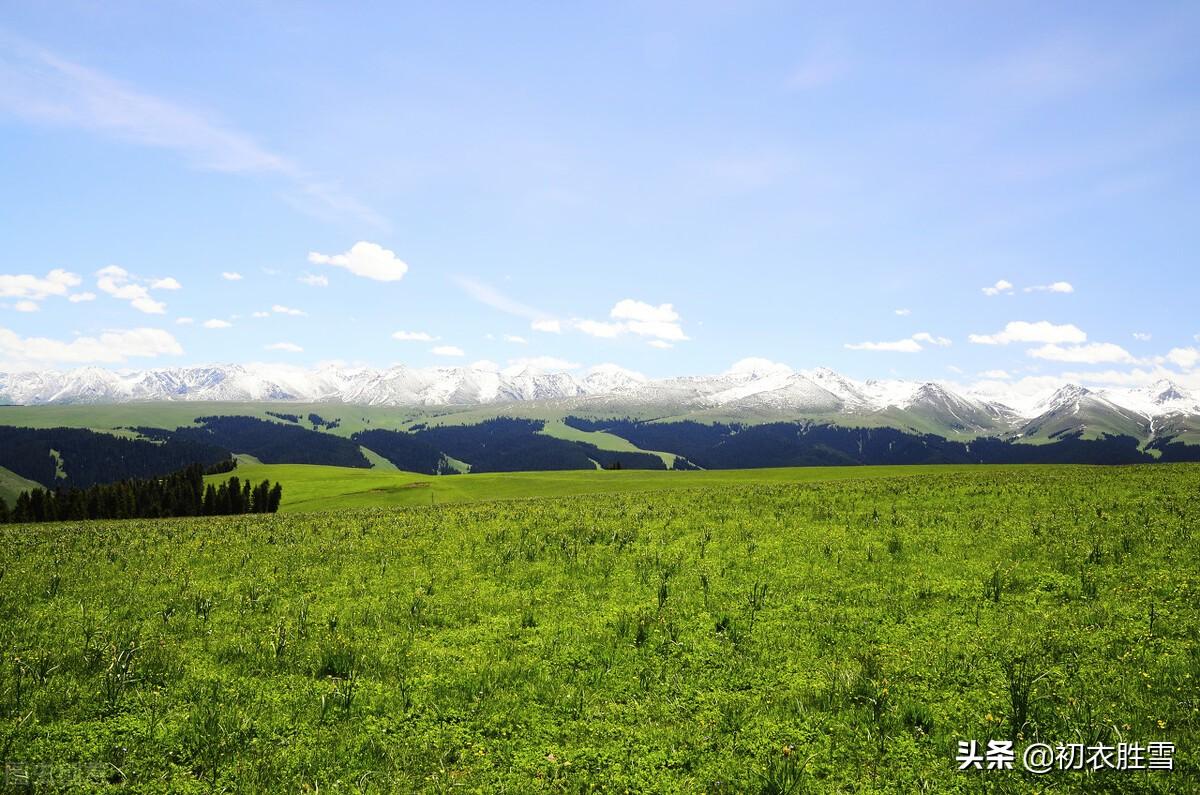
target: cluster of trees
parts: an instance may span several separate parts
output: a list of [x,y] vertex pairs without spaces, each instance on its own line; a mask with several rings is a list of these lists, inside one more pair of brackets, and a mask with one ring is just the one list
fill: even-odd
[[[449,425],[426,427],[411,434],[412,438],[452,457],[470,464],[472,472],[496,472],[538,470],[569,470],[619,467],[625,469],[665,469],[662,457],[648,453],[603,450],[591,444],[556,438],[543,433],[545,420],[499,417],[472,425]],[[368,447],[386,457],[380,438],[392,431],[371,431],[370,443],[363,441]],[[363,439],[360,433],[355,439]]]
[[[892,428],[855,428],[807,422],[768,423],[753,425],[693,422],[646,422],[623,418],[597,420],[571,416],[563,420],[568,426],[586,431],[604,431],[621,437],[642,448],[672,452],[705,469],[832,465],[894,465],[898,464],[1039,463],[1127,464],[1152,462],[1157,459],[1140,449],[1136,438],[1107,435],[1097,439],[1082,439],[1079,433],[1065,435],[1045,444],[1028,444],[988,436],[966,441],[949,440],[937,435],[911,433]],[[1167,448],[1160,448],[1168,461]]]
[[145,437],[171,443],[186,443],[215,445],[223,449],[251,455],[264,463],[299,463],[361,468],[370,468],[370,462],[362,455],[358,445],[349,439],[297,426],[246,416],[203,416],[195,419],[199,426],[183,427],[172,430],[143,427],[136,429]]
[[200,436],[133,439],[76,428],[32,428],[0,426],[0,465],[25,478],[49,487],[71,487],[82,489],[101,483],[110,483],[123,479],[161,477],[195,463],[211,465],[230,459],[230,448],[214,438]]
[[265,480],[256,486],[235,476],[217,486],[204,484],[205,467],[195,464],[162,478],[124,480],[116,483],[91,486],[87,488],[32,489],[21,493],[12,509],[0,498],[0,523],[19,523],[97,519],[156,518],[179,516],[222,515],[277,512],[282,496],[282,486]]

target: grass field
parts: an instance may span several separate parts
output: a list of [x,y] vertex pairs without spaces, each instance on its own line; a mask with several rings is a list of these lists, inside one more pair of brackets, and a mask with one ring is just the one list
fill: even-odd
[[[490,500],[678,490],[756,484],[801,483],[958,473],[975,474],[1064,469],[1060,466],[1011,466],[945,465],[873,467],[807,467],[701,471],[607,470],[589,471],[555,471],[434,476],[384,469],[361,469],[307,465],[266,465],[242,461],[234,474],[256,483],[264,479],[284,484],[284,497],[280,512],[287,513],[374,507],[421,506]],[[230,476],[225,474],[207,478],[214,484]]]
[[5,468],[0,467],[0,498],[4,499],[9,506],[13,505],[16,499],[22,491],[26,491],[36,488],[41,488],[40,484],[25,478]]
[[[333,513],[1,527],[0,566],[0,752],[39,780],[39,790],[166,792],[1057,792],[1196,792],[1200,787],[1195,751],[1200,732],[1199,466],[907,469],[902,474],[857,468],[815,473],[588,473],[444,477],[410,490],[438,498],[434,507],[350,508],[374,499],[369,488],[337,501],[322,492],[322,473],[298,467],[283,479],[293,510],[325,500]],[[1173,772],[956,772],[956,741],[1002,739],[1059,743],[1175,742]],[[376,483],[390,504],[406,474],[355,472],[354,488]],[[584,488],[620,483],[620,493],[567,496]],[[539,492],[544,498],[445,503]]]

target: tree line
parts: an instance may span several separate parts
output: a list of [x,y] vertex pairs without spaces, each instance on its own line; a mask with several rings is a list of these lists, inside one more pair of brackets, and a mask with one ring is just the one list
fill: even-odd
[[23,523],[96,519],[119,519],[225,515],[277,512],[281,501],[283,488],[277,481],[273,487],[267,479],[256,485],[233,476],[218,485],[204,483],[205,468],[198,463],[161,478],[131,479],[85,488],[34,489],[22,492],[11,509],[0,497],[0,523]]

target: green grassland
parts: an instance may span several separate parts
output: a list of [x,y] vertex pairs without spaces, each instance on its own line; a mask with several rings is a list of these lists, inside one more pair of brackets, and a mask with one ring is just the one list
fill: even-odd
[[8,505],[12,505],[22,491],[28,491],[35,488],[41,488],[40,484],[23,477],[5,468],[0,467],[0,499],[4,499]]
[[[506,499],[573,496],[633,492],[670,491],[740,485],[798,483],[960,473],[981,475],[1026,470],[1056,471],[1063,466],[931,465],[772,468],[704,471],[609,470],[579,470],[432,476],[395,470],[365,469],[309,465],[266,465],[242,462],[234,474],[255,484],[265,479],[283,484],[284,496],[280,512],[290,513],[377,507],[417,506]],[[227,479],[229,474],[208,476],[207,481],[215,484]]]
[[[1158,465],[1123,468],[1067,467],[844,469],[742,473],[582,473],[422,478],[377,470],[357,471],[354,485],[383,488],[389,508],[365,508],[370,490],[338,500],[320,489],[331,472],[275,468],[295,509],[324,500],[334,511],[255,516],[0,527],[0,756],[39,777],[35,791],[226,792],[594,792],[799,793],[850,792],[1200,792],[1200,589],[1200,465]],[[1002,739],[1056,743],[1175,742],[1175,771],[1028,774],[1017,771],[956,772],[956,741]],[[408,508],[391,505],[404,479],[427,498]],[[571,495],[616,483],[617,492]],[[485,499],[540,492],[540,499]]]

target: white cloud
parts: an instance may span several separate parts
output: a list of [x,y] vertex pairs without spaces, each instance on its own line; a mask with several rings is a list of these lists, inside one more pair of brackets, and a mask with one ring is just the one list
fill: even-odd
[[1063,281],[1059,281],[1046,285],[1037,285],[1024,288],[1024,292],[1047,292],[1068,294],[1074,292],[1074,288],[1070,283]]
[[1042,343],[1047,344],[1080,343],[1085,342],[1087,338],[1085,333],[1077,327],[1071,324],[1056,325],[1046,321],[1031,322],[1021,321],[1014,321],[1007,323],[1003,331],[990,335],[969,334],[969,341],[976,344],[1001,345],[1012,343]]
[[391,338],[401,341],[409,341],[428,342],[437,340],[439,338],[424,332],[413,332],[400,330],[393,333]]
[[397,257],[395,253],[377,244],[365,241],[359,241],[352,246],[347,253],[332,255],[327,255],[316,252],[309,252],[308,261],[313,264],[321,264],[344,268],[356,275],[379,281],[397,281],[403,278],[408,269],[408,265]]
[[787,375],[793,372],[790,366],[761,357],[747,357],[736,362],[728,369],[727,374],[738,375],[769,375]]
[[913,335],[912,339],[919,342],[923,342],[937,346],[942,347],[950,346],[952,344],[951,340],[945,337],[937,336],[931,334],[927,332],[920,332]]
[[914,353],[924,350],[921,343],[942,347],[950,346],[953,342],[945,337],[934,335],[928,332],[919,332],[906,339],[893,341],[850,343],[844,345],[847,349],[868,351]]
[[16,302],[12,307],[17,311],[26,313],[39,311],[40,307],[35,301],[26,299]]
[[648,336],[671,342],[688,340],[679,324],[680,316],[669,303],[656,306],[630,299],[625,299],[618,302],[610,312],[610,317],[626,321],[626,326],[631,332],[643,336]]
[[68,296],[68,301],[75,303],[86,302],[95,300],[97,296],[91,292],[86,291],[84,292],[72,294]]
[[846,343],[845,348],[852,350],[862,350],[869,351],[915,353],[923,350],[920,344],[911,338],[890,342],[876,342]]
[[1200,350],[1193,347],[1182,348],[1181,346],[1173,349],[1166,356],[1167,360],[1181,368],[1186,369],[1190,369],[1194,367],[1200,362]]
[[326,287],[329,285],[329,281],[328,277],[324,275],[308,274],[306,273],[298,278],[298,281],[307,285],[315,287]]
[[236,272],[231,272],[227,271],[221,273],[221,278],[228,281],[241,281],[244,277],[240,273]]
[[61,127],[77,128],[141,145],[177,152],[196,167],[226,173],[270,174],[289,181],[291,190],[283,195],[284,200],[321,217],[346,214],[374,224],[382,223],[377,215],[324,180],[314,177],[294,162],[261,146],[253,137],[199,111],[138,91],[136,88],[29,43],[7,36],[0,43],[4,51],[0,64],[0,109],[33,123]]
[[255,311],[251,313],[253,318],[265,318],[270,317],[271,313],[267,311]]
[[150,289],[155,290],[177,290],[182,288],[182,284],[172,277],[168,277],[155,280],[150,284]]
[[106,331],[97,337],[79,336],[68,342],[42,337],[21,337],[11,330],[0,328],[0,358],[25,363],[119,363],[131,358],[183,354],[183,349],[171,334],[163,330],[148,328]]
[[1134,339],[1138,341],[1145,342],[1152,340],[1152,334],[1143,332],[1134,332],[1132,335]]
[[457,285],[472,298],[479,302],[505,313],[537,321],[550,322],[550,314],[517,301],[501,293],[488,285],[465,277],[455,276],[454,280]]
[[618,336],[622,333],[627,330],[626,325],[621,323],[612,323],[583,319],[585,320],[576,320],[571,324],[578,330],[590,336],[601,338],[613,338]]
[[517,335],[505,334],[502,339],[506,342],[516,344],[527,344],[528,340],[523,337]]
[[1012,377],[1006,370],[1000,369],[994,369],[981,372],[978,375],[983,378],[1001,380],[1008,380]]
[[531,322],[531,329],[541,332],[554,333],[561,333],[561,325],[560,321],[552,319],[538,319]]
[[279,351],[297,353],[303,352],[303,348],[301,346],[288,342],[278,342],[265,346],[267,350]]
[[614,305],[609,314],[612,321],[599,321],[588,319],[573,319],[570,323],[571,327],[591,336],[602,338],[614,338],[627,333],[653,338],[660,342],[673,342],[688,340],[679,324],[680,317],[671,304],[653,305],[631,299],[623,299]]
[[516,374],[527,370],[540,372],[573,370],[579,368],[580,364],[559,358],[548,356],[537,356],[524,358],[508,359],[508,367],[503,371],[507,374]]
[[907,308],[900,308],[894,310],[894,314],[898,316],[908,316],[911,314],[911,310]]
[[1112,343],[1090,343],[1083,345],[1062,346],[1055,344],[1048,344],[1027,351],[1028,356],[1052,361],[1094,364],[1098,363],[1131,362],[1136,361],[1124,348]]
[[204,328],[211,329],[224,329],[229,328],[233,325],[227,321],[219,319],[208,319],[203,324]]
[[272,312],[279,314],[283,314],[291,316],[306,316],[306,312],[297,309],[278,304],[272,305]]
[[1013,284],[1007,280],[1001,279],[991,286],[982,288],[982,291],[985,295],[992,296],[1003,294],[1011,294],[1014,288]]
[[465,353],[460,347],[449,345],[444,345],[440,346],[436,346],[430,350],[436,355],[443,356],[460,357],[465,355]]
[[147,314],[163,314],[166,310],[166,304],[151,298],[148,289],[138,282],[134,276],[124,269],[115,265],[110,265],[97,272],[97,285],[100,290],[116,299],[128,301],[136,309]]
[[673,344],[664,340],[658,339],[653,339],[646,342],[649,346],[660,349],[669,349],[673,348]]
[[81,284],[81,278],[76,274],[60,269],[53,269],[42,278],[28,274],[10,275],[0,274],[0,298],[18,298],[39,301],[51,296],[65,296],[70,288]]

